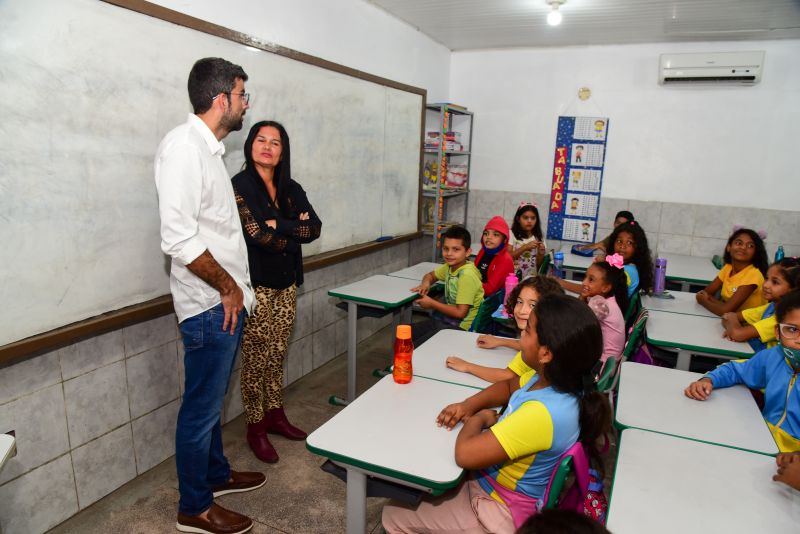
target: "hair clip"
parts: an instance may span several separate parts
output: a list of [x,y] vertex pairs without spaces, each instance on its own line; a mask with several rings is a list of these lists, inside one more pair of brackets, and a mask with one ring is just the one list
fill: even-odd
[[767,232],[765,230],[761,229],[760,229],[756,231],[757,235],[763,240],[766,240],[767,236]]
[[734,225],[732,229],[732,234],[735,233],[744,228],[744,226],[740,225]]
[[610,265],[618,269],[622,269],[624,266],[624,258],[620,254],[616,253],[605,257],[607,258],[604,260]]
[[521,208],[528,206],[531,206],[537,209],[538,209],[538,207],[535,203],[527,201],[523,201],[519,204],[518,209]]
[[636,226],[636,222],[635,220],[631,220],[627,222],[629,223],[628,224],[632,226]]

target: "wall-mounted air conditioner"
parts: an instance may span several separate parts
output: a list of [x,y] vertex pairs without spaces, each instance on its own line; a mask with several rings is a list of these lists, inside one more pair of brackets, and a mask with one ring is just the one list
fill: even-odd
[[686,53],[666,54],[660,55],[659,84],[688,83],[719,83],[752,85],[760,81],[763,68],[765,51],[746,51],[744,52]]

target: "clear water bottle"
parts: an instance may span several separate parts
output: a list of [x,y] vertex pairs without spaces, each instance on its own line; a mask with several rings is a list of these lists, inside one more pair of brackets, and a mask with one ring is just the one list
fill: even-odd
[[411,335],[411,325],[398,325],[396,329],[396,337],[394,347],[393,377],[395,382],[399,384],[406,384],[411,381],[413,374],[412,362],[413,346]]
[[666,258],[657,257],[655,261],[655,272],[653,292],[657,295],[661,295],[665,289],[667,262]]
[[563,266],[564,254],[561,250],[554,253],[553,262],[553,275],[559,278],[564,278]]
[[784,250],[782,245],[779,245],[777,249],[774,257],[774,261],[777,262],[783,260],[785,255]]

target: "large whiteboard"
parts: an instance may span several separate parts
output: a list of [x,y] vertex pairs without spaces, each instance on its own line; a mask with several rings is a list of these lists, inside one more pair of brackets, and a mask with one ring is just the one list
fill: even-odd
[[201,57],[220,56],[243,66],[250,78],[246,85],[252,101],[242,130],[226,137],[226,164],[232,176],[243,164],[242,144],[251,123],[268,118],[284,123],[291,138],[293,176],[302,184],[324,224],[321,239],[303,249],[306,256],[373,240],[382,235],[399,235],[417,230],[421,117],[425,94],[401,90],[273,54],[95,0],[1,0],[0,5],[0,277],[0,345],[169,293],[167,260],[160,251],[159,222],[153,174],[153,156],[162,135],[185,120],[191,110],[185,84],[192,64]]

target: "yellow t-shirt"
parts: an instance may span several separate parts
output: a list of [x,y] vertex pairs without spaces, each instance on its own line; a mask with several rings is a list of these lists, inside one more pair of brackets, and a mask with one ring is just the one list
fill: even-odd
[[459,323],[459,327],[464,330],[469,330],[476,315],[479,307],[483,300],[484,294],[480,272],[471,260],[452,272],[448,265],[444,264],[435,269],[434,273],[437,279],[445,282],[445,303],[450,305],[465,304],[470,305],[470,309],[464,319]]
[[723,301],[729,301],[740,286],[756,285],[756,289],[751,294],[736,311],[742,311],[751,308],[759,307],[765,303],[762,292],[762,287],[764,280],[762,273],[753,265],[749,265],[744,269],[731,276],[732,264],[725,264],[719,272],[718,277],[722,281],[721,297]]
[[518,351],[513,359],[509,363],[507,367],[518,376],[522,376],[533,370],[523,361],[521,351]]
[[769,348],[777,345],[777,341],[775,335],[775,328],[777,324],[777,320],[774,314],[774,305],[771,310],[773,312],[764,318],[764,312],[772,304],[767,304],[755,308],[751,308],[741,311],[744,320],[755,328],[758,333],[760,340]]

